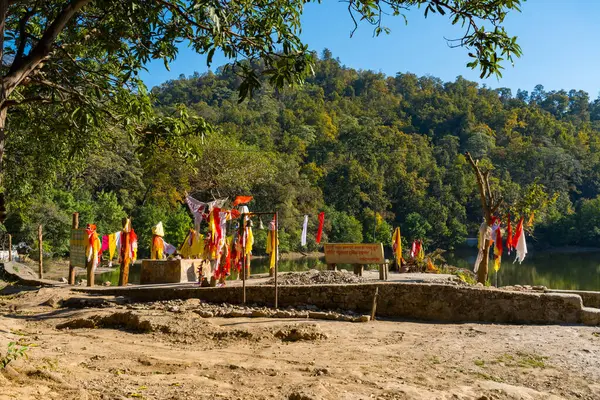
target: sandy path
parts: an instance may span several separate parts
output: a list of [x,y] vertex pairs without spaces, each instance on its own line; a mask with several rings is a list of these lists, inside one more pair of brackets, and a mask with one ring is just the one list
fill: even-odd
[[[55,310],[47,306],[36,306],[52,293],[46,290],[0,299],[0,350],[3,354],[9,339],[36,344],[29,351],[29,360],[21,359],[12,363],[13,372],[0,374],[0,399],[110,399],[133,398],[160,399],[370,399],[552,399],[567,398],[600,399],[600,366],[597,360],[600,353],[600,328],[573,326],[538,326],[422,323],[401,321],[379,321],[364,323],[326,321],[232,318],[203,319],[191,311],[176,313],[160,310],[136,310],[134,314],[160,327],[170,327],[171,332],[134,333],[115,329],[82,329],[58,330],[55,325],[78,318],[127,312],[119,309]],[[324,333],[328,338],[285,343],[272,334],[293,325],[309,332]],[[14,305],[27,305],[14,312]]]

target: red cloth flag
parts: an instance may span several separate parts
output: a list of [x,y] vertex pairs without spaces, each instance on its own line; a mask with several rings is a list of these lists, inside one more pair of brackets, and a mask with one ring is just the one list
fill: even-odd
[[316,236],[316,243],[319,244],[321,240],[324,222],[325,213],[323,212],[322,211],[319,215],[319,225],[318,230]]
[[237,196],[234,201],[232,205],[232,208],[237,206],[238,205],[242,204],[246,204],[250,202],[253,198],[253,196]]
[[513,242],[513,234],[512,230],[510,214],[508,214],[507,217],[507,234],[506,245],[509,255],[512,249],[514,249]]

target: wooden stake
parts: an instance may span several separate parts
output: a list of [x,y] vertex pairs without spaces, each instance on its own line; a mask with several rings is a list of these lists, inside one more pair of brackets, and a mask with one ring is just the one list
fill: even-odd
[[372,306],[371,315],[371,321],[374,321],[375,319],[376,308],[377,304],[378,292],[378,287],[377,287],[374,294]]
[[[69,265],[69,276],[68,281],[69,285],[75,285],[75,268],[70,262]],[[79,227],[79,215],[76,211],[72,216],[72,229],[78,229]]]
[[43,279],[43,242],[42,227],[41,223],[38,227],[38,235],[39,255],[39,267],[38,271],[39,279]]
[[94,259],[92,258],[91,260],[87,261],[86,260],[87,280],[87,286],[92,288],[95,284],[95,274],[93,268]]
[[242,277],[243,283],[242,281],[243,289],[243,304],[246,304],[246,242],[247,238],[245,236],[246,232],[245,230],[246,226],[246,222],[245,220],[246,214],[242,214],[241,216],[242,220],[242,244],[243,242],[242,251],[242,271],[243,269]]
[[[125,260],[125,257],[122,257],[122,264],[120,267],[119,286],[125,286],[128,284],[128,280],[129,272],[130,262]],[[130,249],[131,245],[129,242],[130,240],[130,236],[128,232],[125,232],[125,228],[127,223],[127,218],[123,218],[122,222],[123,228],[121,235],[121,253],[124,254],[124,250]],[[129,257],[126,258],[129,260]]]
[[9,252],[8,259],[10,261],[8,262],[13,261],[12,252],[12,235],[10,234],[8,234],[8,244]]
[[279,255],[278,250],[279,252],[278,243],[278,212],[276,212],[275,215],[275,233],[274,231],[275,239],[275,250],[274,248],[276,260],[275,264],[274,273],[275,307],[276,310],[278,307],[278,269]]

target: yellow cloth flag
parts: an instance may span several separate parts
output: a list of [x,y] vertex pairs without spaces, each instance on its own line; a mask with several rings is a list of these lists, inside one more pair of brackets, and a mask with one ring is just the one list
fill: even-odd
[[254,241],[254,239],[252,229],[251,227],[247,227],[247,233],[246,250],[246,254],[251,254]]
[[419,252],[417,256],[417,258],[420,262],[421,261],[424,259],[424,249],[422,243],[421,246],[419,250]]
[[109,245],[109,255],[110,261],[112,261],[116,251],[116,234],[114,233],[108,235]]
[[194,230],[192,232],[193,237],[191,246],[190,251],[192,259],[193,258],[201,258],[204,252],[204,236]]
[[499,271],[501,263],[501,257],[499,256],[495,258],[494,263],[494,269],[496,272]]
[[183,243],[180,247],[178,252],[185,258],[196,258],[201,256],[204,252],[203,245],[203,236],[199,234],[191,228]]
[[275,231],[273,231],[269,230],[267,234],[267,247],[266,251],[270,256],[269,261],[269,265],[270,269],[274,269],[276,264],[277,253],[276,249],[279,242],[277,238],[277,246],[275,242],[276,240],[276,235]]
[[394,232],[392,239],[392,248],[395,255],[397,266],[401,266],[402,255],[401,234],[400,229],[401,228],[397,227]]

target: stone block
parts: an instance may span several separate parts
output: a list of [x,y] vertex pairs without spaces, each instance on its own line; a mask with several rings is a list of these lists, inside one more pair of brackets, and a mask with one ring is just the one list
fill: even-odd
[[140,279],[140,284],[153,284],[170,283],[193,282],[197,282],[197,269],[201,261],[202,260],[143,260],[142,263]]

